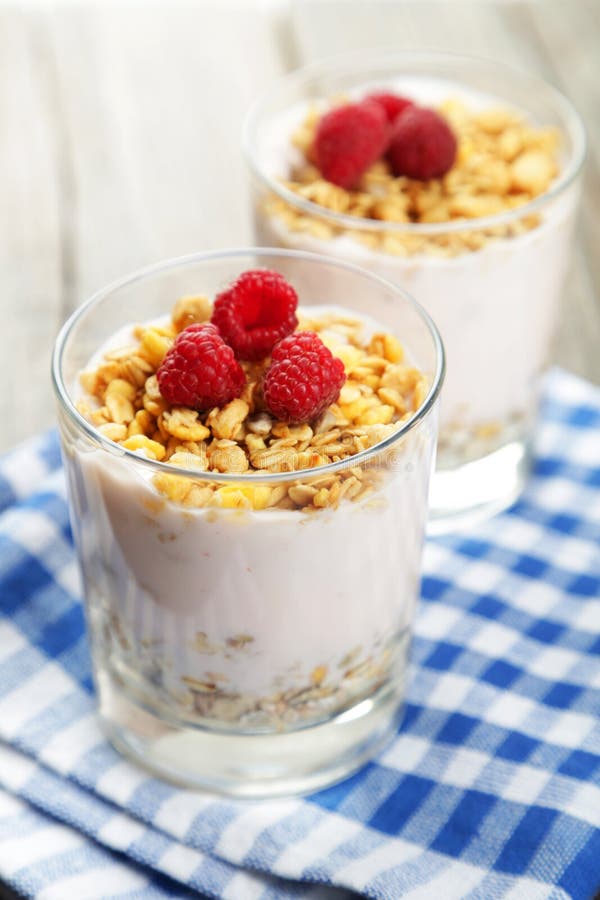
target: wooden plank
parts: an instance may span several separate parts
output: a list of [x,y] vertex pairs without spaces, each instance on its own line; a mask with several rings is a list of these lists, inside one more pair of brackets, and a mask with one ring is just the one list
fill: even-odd
[[600,204],[600,95],[600,4],[595,0],[586,0],[566,5],[559,0],[548,0],[543,5],[531,2],[522,7],[509,10],[514,28],[519,29],[526,19],[530,33],[535,34],[539,51],[553,72],[551,80],[571,99],[584,121],[588,139],[588,154],[584,171],[583,195],[578,244],[578,263],[572,272],[568,300],[563,318],[563,339],[558,348],[558,362],[600,384],[600,226],[598,211]]
[[77,261],[77,287],[73,304],[116,277],[142,265],[198,250],[247,244],[251,239],[246,170],[239,148],[243,116],[255,94],[284,68],[266,15],[244,4],[223,4],[216,1],[199,6],[186,3],[117,8],[112,5],[58,7],[47,20],[56,56],[75,186],[74,243]]
[[[358,0],[345,0],[343,6],[336,0],[293,0],[292,15],[299,55],[305,62],[348,50],[380,48],[403,50],[444,50],[481,56],[493,56],[516,63],[522,59],[522,49],[515,42],[513,36],[504,23],[506,4],[471,0],[407,0],[401,3],[390,3],[385,0],[372,0],[368,4]],[[339,23],[343,14],[343,28]]]
[[257,92],[287,65],[275,36],[285,35],[286,21],[239,3],[204,2],[201,6],[182,2],[159,5],[104,5],[97,1],[83,5],[52,5],[21,12],[14,5],[0,11],[0,198],[0,264],[5,325],[0,337],[0,379],[14,383],[14,390],[0,392],[0,450],[53,423],[54,408],[49,379],[50,348],[59,325],[79,302],[112,279],[142,265],[195,250],[246,244],[251,241],[246,171],[240,150],[240,133],[245,110]]
[[60,188],[57,163],[59,142],[56,124],[51,65],[48,60],[47,47],[26,13],[2,8],[0,12],[0,220],[0,255],[2,326],[0,330],[0,450],[49,425],[55,417],[49,370],[50,351],[60,314],[62,274],[61,267]]

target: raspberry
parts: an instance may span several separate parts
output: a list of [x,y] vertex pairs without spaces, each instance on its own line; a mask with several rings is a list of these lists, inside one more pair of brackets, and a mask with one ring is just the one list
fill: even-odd
[[241,395],[245,382],[245,375],[232,350],[223,340],[216,327],[210,323],[190,325],[180,333],[168,351],[156,374],[160,391],[163,397],[173,405],[190,407],[199,410],[204,410],[217,406],[222,406]]
[[424,181],[444,175],[452,167],[456,155],[457,143],[454,134],[444,119],[432,110],[414,106],[406,111],[393,123],[388,156],[395,175],[404,175]]
[[325,114],[320,120],[317,127],[314,146],[316,164],[326,180],[347,189],[352,188],[368,168],[384,153],[388,143],[389,129],[385,112],[379,104],[368,101],[338,107]]
[[298,423],[311,421],[316,418],[329,406],[338,399],[341,388],[345,380],[344,366],[339,358],[334,357],[318,336],[312,332],[297,332],[281,340],[273,350],[271,362],[263,381],[263,393],[266,406],[273,416],[282,421]]
[[232,285],[216,297],[211,320],[239,359],[258,360],[268,356],[276,342],[293,331],[297,325],[296,310],[298,298],[294,289],[278,272],[266,270],[250,270],[240,275]]
[[397,117],[406,109],[413,106],[413,102],[405,97],[391,93],[381,92],[368,95],[367,100],[377,103],[383,108],[390,123],[394,122]]

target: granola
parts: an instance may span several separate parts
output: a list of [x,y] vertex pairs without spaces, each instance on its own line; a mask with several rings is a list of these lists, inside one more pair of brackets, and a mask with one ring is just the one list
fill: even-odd
[[134,688],[142,702],[151,707],[163,704],[171,711],[176,707],[182,717],[191,722],[206,720],[244,728],[285,730],[298,725],[319,721],[346,708],[384,688],[396,672],[404,672],[409,638],[407,631],[384,638],[380,635],[369,647],[357,645],[339,658],[333,658],[307,671],[299,660],[289,666],[288,670],[274,677],[269,689],[263,693],[244,689],[238,677],[233,679],[218,667],[228,669],[228,660],[257,656],[253,636],[244,633],[235,634],[223,641],[210,641],[205,632],[198,632],[189,644],[203,670],[196,675],[184,674],[174,678],[171,664],[161,640],[137,640],[118,615],[112,612],[107,620],[104,635],[107,646],[113,645],[120,658],[141,675]]
[[[288,230],[327,240],[343,234],[383,253],[405,257],[423,253],[448,256],[479,250],[492,239],[516,237],[538,226],[541,218],[535,213],[518,217],[505,224],[474,230],[469,227],[469,221],[512,211],[525,205],[548,190],[559,171],[559,134],[555,129],[538,127],[527,122],[516,110],[502,107],[474,111],[456,99],[450,99],[438,106],[438,112],[447,119],[457,137],[458,151],[455,164],[444,177],[424,182],[403,176],[394,177],[386,160],[379,160],[365,173],[355,190],[347,190],[325,180],[314,164],[312,149],[316,126],[323,110],[314,106],[310,108],[304,121],[292,137],[292,142],[304,158],[281,183],[301,199],[323,207],[324,211],[357,218],[356,228],[342,228],[329,219],[302,211],[274,193],[264,200],[264,212],[281,220]],[[434,234],[409,233],[385,228],[386,224],[418,224],[453,223],[465,221],[465,230]],[[360,218],[382,223],[381,227],[373,230],[360,227]]]
[[[172,406],[161,396],[155,372],[179,331],[191,323],[207,319],[211,312],[204,297],[182,297],[176,304],[170,322],[138,326],[133,330],[136,343],[108,352],[96,368],[81,375],[81,382],[88,396],[79,402],[79,411],[108,439],[149,459],[170,463],[174,470],[155,474],[152,480],[159,493],[188,508],[208,507],[251,510],[284,509],[311,511],[337,506],[342,499],[357,501],[370,494],[381,478],[381,472],[367,466],[352,466],[352,457],[384,440],[415,414],[430,389],[427,378],[404,358],[403,347],[394,336],[384,333],[364,334],[364,323],[353,317],[332,312],[302,317],[297,329],[315,331],[332,352],[343,361],[347,379],[339,397],[316,422],[292,426],[276,420],[263,408],[261,378],[268,361],[243,363],[248,381],[242,397],[202,413],[190,408]],[[304,482],[273,486],[248,482],[224,485],[176,475],[177,467],[205,472],[256,475],[306,470],[341,461],[350,461],[341,471]]]

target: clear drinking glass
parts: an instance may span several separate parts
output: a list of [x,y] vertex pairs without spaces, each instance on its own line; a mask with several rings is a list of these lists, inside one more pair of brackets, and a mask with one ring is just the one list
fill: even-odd
[[[384,53],[351,54],[320,62],[286,76],[257,101],[248,116],[244,136],[245,153],[253,178],[256,241],[260,244],[320,253],[361,266],[405,288],[428,310],[439,328],[447,353],[448,371],[441,403],[437,469],[431,491],[431,531],[443,531],[507,506],[518,495],[527,473],[539,378],[549,362],[567,264],[569,260],[585,140],[580,118],[562,95],[541,79],[492,61],[435,53]],[[290,134],[303,122],[308,108],[340,95],[359,97],[377,90],[393,90],[431,106],[450,98],[462,100],[479,109],[501,106],[517,108],[533,124],[557,128],[561,139],[561,172],[548,190],[524,206],[492,216],[428,223],[384,222],[334,211],[287,188],[283,182],[302,157],[290,143]]]
[[[120,749],[159,774],[182,783],[249,797],[309,790],[344,777],[368,759],[396,727],[404,694],[411,626],[418,591],[429,479],[435,454],[438,396],[445,366],[440,338],[428,315],[401,289],[353,266],[309,254],[254,249],[189,256],[138,273],[98,293],[72,316],[58,337],[52,363],[75,543],[82,571],[100,713],[110,739]],[[401,340],[407,356],[428,378],[428,393],[420,408],[392,437],[344,462],[280,474],[223,474],[188,470],[143,458],[106,439],[77,412],[78,374],[120,328],[167,315],[178,296],[200,292],[212,296],[244,270],[259,266],[280,270],[298,290],[300,309],[325,304],[374,321]],[[354,478],[362,493],[309,515],[296,509],[196,509],[167,499],[155,488],[155,478],[175,477],[183,492],[211,483],[244,492],[322,488]]]

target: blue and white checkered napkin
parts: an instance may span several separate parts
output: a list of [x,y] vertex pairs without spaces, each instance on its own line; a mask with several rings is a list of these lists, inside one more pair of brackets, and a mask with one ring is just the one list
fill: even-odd
[[248,805],[188,792],[158,782],[120,758],[104,740],[95,721],[90,671],[56,435],[47,436],[12,452],[0,464],[0,874],[26,895],[52,900],[108,898],[208,896],[244,900],[286,897],[334,900],[356,892],[375,898],[514,898],[590,898],[600,887],[600,390],[557,371],[548,380],[534,476],[521,500],[509,511],[470,532],[429,542],[414,648],[414,664],[405,720],[394,743],[376,760],[347,782],[307,798]]

